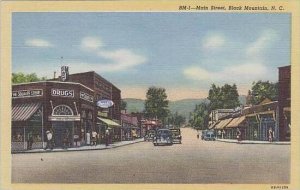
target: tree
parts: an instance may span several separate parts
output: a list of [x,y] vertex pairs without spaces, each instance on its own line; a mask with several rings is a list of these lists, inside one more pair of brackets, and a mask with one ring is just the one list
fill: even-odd
[[168,120],[168,123],[173,125],[178,128],[183,124],[186,122],[186,118],[183,116],[178,114],[178,112],[174,112],[176,113],[170,113]]
[[210,104],[206,103],[207,102],[203,102],[198,105],[196,105],[194,110],[190,115],[190,120],[189,122],[193,128],[201,129],[202,130],[207,128],[208,126],[209,118],[209,114],[211,110],[210,109]]
[[21,72],[17,73],[12,73],[12,83],[15,84],[29,82],[43,81],[46,80],[46,77],[43,77],[39,78],[36,74],[36,73],[25,74]]
[[265,99],[267,98],[273,101],[277,100],[278,98],[278,83],[274,83],[267,81],[261,81],[260,79],[260,81],[252,83],[252,87],[250,92],[248,92],[248,94],[250,97],[250,103],[254,105],[256,105],[260,103]]
[[217,86],[214,84],[212,84],[211,89],[210,87],[208,99],[210,102],[210,108],[211,110],[218,109],[231,109],[235,108],[240,105],[239,99],[239,95],[237,89],[237,87],[234,83],[233,85],[225,84],[225,85],[221,87]]
[[164,120],[168,115],[169,111],[168,109],[168,105],[169,101],[167,100],[167,96],[166,91],[164,88],[152,87],[150,87],[147,92],[146,96],[145,107],[145,111],[146,115],[150,118],[156,118],[161,120],[164,121]]
[[127,102],[123,100],[121,100],[120,110],[121,109],[122,110],[126,110],[127,106]]

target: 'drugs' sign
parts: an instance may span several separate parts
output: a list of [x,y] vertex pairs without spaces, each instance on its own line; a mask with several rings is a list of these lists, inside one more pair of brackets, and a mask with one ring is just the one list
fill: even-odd
[[97,103],[97,106],[103,108],[108,108],[113,106],[114,105],[113,101],[104,99],[103,100],[99,100]]

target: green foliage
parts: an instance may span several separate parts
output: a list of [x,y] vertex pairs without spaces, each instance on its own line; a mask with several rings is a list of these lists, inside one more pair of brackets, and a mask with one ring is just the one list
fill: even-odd
[[163,121],[167,118],[169,112],[168,107],[169,100],[168,102],[167,97],[166,91],[164,88],[150,87],[147,92],[146,96],[145,107],[145,112],[148,118],[155,118],[159,119]]
[[196,105],[194,111],[190,114],[190,118],[189,122],[193,128],[202,129],[202,130],[207,128],[209,120],[210,106],[208,103],[203,102],[198,105]]
[[168,124],[170,124],[178,128],[184,124],[186,120],[187,119],[183,116],[178,114],[178,112],[174,112],[176,113],[170,113],[169,117],[168,118]]
[[126,101],[122,99],[121,102],[120,109],[122,110],[126,110],[127,106],[127,102]]
[[210,106],[211,110],[218,109],[231,109],[235,108],[240,105],[239,96],[237,89],[237,87],[234,83],[233,85],[225,84],[225,85],[221,87],[217,86],[214,84],[212,84],[211,89],[210,87],[208,99],[210,102]]
[[267,98],[273,101],[277,100],[278,98],[278,83],[274,83],[267,81],[261,81],[261,80],[257,82],[253,82],[252,86],[251,91],[248,92],[248,96],[250,96],[249,100],[251,104],[256,105],[260,103],[265,99]]
[[22,83],[31,82],[42,81],[46,80],[46,77],[43,77],[39,78],[36,74],[36,73],[25,74],[21,72],[17,73],[12,73],[12,83],[15,84]]

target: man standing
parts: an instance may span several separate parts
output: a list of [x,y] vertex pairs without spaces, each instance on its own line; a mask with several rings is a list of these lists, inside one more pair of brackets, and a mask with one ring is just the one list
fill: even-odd
[[32,149],[33,139],[33,135],[31,131],[28,133],[27,144],[27,150],[31,150]]
[[52,132],[49,130],[47,130],[46,133],[47,139],[47,143],[45,149],[46,151],[49,147],[49,149],[53,150],[52,138],[53,136]]
[[109,130],[107,128],[105,132],[105,136],[106,146],[110,145],[109,144]]

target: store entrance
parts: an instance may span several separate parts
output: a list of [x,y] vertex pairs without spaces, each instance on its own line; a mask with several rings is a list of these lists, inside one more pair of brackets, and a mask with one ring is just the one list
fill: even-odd
[[64,140],[67,136],[69,146],[70,145],[73,145],[73,141],[74,127],[74,122],[72,121],[54,121],[56,122],[52,122],[52,126],[54,134],[54,147],[63,147],[64,145]]

